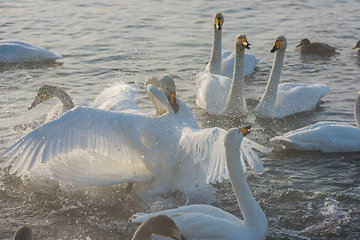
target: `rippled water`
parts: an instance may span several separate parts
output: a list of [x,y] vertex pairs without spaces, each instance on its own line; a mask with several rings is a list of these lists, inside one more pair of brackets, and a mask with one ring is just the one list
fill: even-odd
[[[360,239],[360,153],[333,154],[329,153],[294,151],[282,151],[281,147],[267,141],[274,136],[322,120],[336,120],[354,125],[353,109],[354,101],[360,85],[360,62],[355,51],[349,51],[360,38],[360,5],[358,1],[347,0],[341,1],[264,1],[135,1],[36,1],[15,1],[2,1],[0,8],[1,24],[0,40],[19,40],[43,47],[65,57],[54,64],[15,66],[1,66],[0,79],[0,151],[4,150],[44,121],[46,113],[58,102],[55,98],[30,111],[27,109],[42,84],[52,84],[65,88],[72,97],[86,98],[91,102],[107,85],[120,80],[141,86],[149,75],[167,73],[175,78],[179,97],[190,106],[202,127],[220,126],[227,129],[240,124],[251,124],[253,128],[250,138],[266,146],[275,146],[275,152],[261,155],[265,168],[263,172],[256,174],[249,172],[247,179],[254,195],[268,218],[269,224],[268,239]],[[0,239],[11,239],[14,230],[22,223],[30,226],[36,239],[130,239],[137,226],[127,221],[133,213],[140,211],[148,212],[183,205],[186,200],[178,192],[167,199],[159,199],[150,205],[142,202],[135,196],[126,192],[126,186],[120,185],[100,187],[74,187],[36,175],[28,175],[20,178],[8,174],[7,169],[0,172]],[[243,122],[210,116],[197,109],[195,103],[196,91],[195,74],[203,70],[210,56],[212,37],[212,15],[220,10],[224,15],[223,50],[233,50],[235,36],[241,33],[246,34],[252,47],[248,52],[262,58],[255,73],[246,80],[246,91],[250,113]],[[314,111],[277,120],[259,121],[251,112],[265,89],[274,55],[270,52],[275,36],[281,34],[287,37],[288,43],[281,82],[322,83],[331,87],[322,104]],[[204,202],[209,203],[242,217],[228,181],[214,186],[214,198],[202,199],[201,194],[190,202]],[[323,41],[337,48],[340,54],[330,58],[303,58],[295,47],[304,36],[313,41]],[[150,111],[152,106],[142,87],[137,97],[139,109]]]

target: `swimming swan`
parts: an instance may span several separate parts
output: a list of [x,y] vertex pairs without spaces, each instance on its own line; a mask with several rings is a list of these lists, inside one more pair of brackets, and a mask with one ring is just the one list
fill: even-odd
[[324,43],[316,42],[311,43],[309,39],[306,38],[301,40],[299,45],[295,46],[298,47],[300,47],[300,53],[310,54],[321,55],[319,56],[326,55],[331,55],[336,53],[336,48],[332,47],[329,45]]
[[236,54],[234,75],[232,79],[224,76],[213,74],[209,72],[204,72],[197,74],[196,78],[197,78],[198,91],[196,99],[197,106],[206,110],[213,114],[231,117],[244,117],[247,113],[247,108],[245,100],[244,89],[245,86],[244,81],[244,60],[245,48],[250,49],[250,43],[248,43],[246,36],[240,33],[235,40],[235,50]]
[[[224,22],[224,16],[220,13],[215,13],[213,17],[213,23],[214,27],[213,40],[212,50],[210,60],[208,64],[205,69],[205,72],[208,72],[232,78],[233,76],[235,57],[235,53],[231,51],[222,52],[222,38],[221,34],[222,30],[222,26]],[[245,53],[244,66],[244,75],[246,76],[252,74],[256,70],[254,70],[257,64],[260,60],[260,58],[255,58],[252,54]]]
[[286,38],[283,36],[276,36],[273,48],[270,52],[276,52],[268,83],[265,91],[260,101],[255,110],[258,118],[282,118],[286,116],[301,112],[313,110],[315,109],[317,104],[321,98],[325,96],[329,90],[329,86],[320,84],[307,84],[285,83],[279,85],[280,77],[287,44]]
[[290,149],[307,150],[319,150],[325,152],[360,152],[360,93],[359,91],[355,102],[354,111],[355,121],[358,128],[344,123],[324,121],[289,132],[283,135],[272,138],[271,141],[276,141],[280,143],[285,147]]
[[[59,118],[42,125],[28,134],[0,155],[0,159],[5,158],[0,167],[4,168],[13,162],[10,174],[16,173],[18,176],[37,167],[43,163],[47,163],[46,167],[55,179],[77,185],[103,185],[130,182],[142,182],[149,183],[144,191],[157,195],[177,190],[186,193],[190,193],[202,186],[228,178],[225,166],[225,150],[222,144],[226,131],[218,128],[199,129],[195,119],[191,111],[185,103],[178,99],[179,111],[175,113],[167,95],[150,83],[147,87],[147,91],[166,109],[167,113],[160,116],[151,117],[137,110],[134,97],[138,89],[128,85],[124,84],[127,91],[120,93],[128,107],[120,111],[111,111],[81,106],[70,110]],[[241,147],[241,157],[246,160],[253,169],[258,171],[262,169],[261,161],[253,149],[267,152],[272,150],[245,138]],[[106,157],[95,157],[89,160],[63,157],[79,150],[99,154]]]
[[157,212],[149,214],[139,213],[136,214],[130,219],[134,222],[143,222],[150,217],[160,214],[166,215],[172,218],[182,233],[190,239],[196,240],[211,239],[215,240],[249,239],[255,240],[260,239],[266,239],[268,224],[266,216],[254,198],[248,185],[246,179],[246,166],[240,158],[240,153],[239,149],[243,138],[249,131],[244,128],[233,128],[228,131],[225,137],[226,160],[229,177],[241,211],[245,220],[240,219],[233,215],[218,208],[208,205],[201,204],[184,206],[174,209]]
[[48,60],[52,60],[62,58],[62,56],[55,54],[48,50],[43,48],[39,47],[26,43],[18,41],[0,41],[0,63],[12,63],[35,62],[39,62]]
[[148,240],[152,239],[151,235],[155,234],[161,236],[178,240],[186,240],[186,238],[182,235],[180,231],[172,219],[168,216],[159,214],[150,218],[149,218],[140,225],[134,234],[132,240]]

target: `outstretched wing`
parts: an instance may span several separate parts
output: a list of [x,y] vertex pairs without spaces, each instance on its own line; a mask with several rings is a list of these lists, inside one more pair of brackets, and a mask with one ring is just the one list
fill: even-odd
[[[216,128],[198,129],[183,128],[176,159],[180,159],[177,163],[178,170],[175,174],[175,178],[179,186],[194,187],[204,184],[220,182],[229,178],[226,166],[224,139],[226,132],[224,129],[214,127]],[[263,168],[262,162],[253,149],[263,152],[271,151],[271,149],[260,145],[248,139],[244,138],[240,148],[241,154],[240,154],[242,162],[246,161],[253,170],[257,171],[261,171]],[[186,191],[192,189],[184,189]]]
[[98,109],[83,107],[78,107],[68,112],[58,119],[52,121],[44,124],[31,132],[16,143],[0,155],[1,158],[7,157],[0,167],[5,167],[15,160],[10,172],[19,175],[36,167],[41,163],[45,163],[52,158],[63,156],[72,151],[77,149],[88,150],[107,156],[115,158],[123,162],[133,163],[136,166],[143,166],[141,155],[141,151],[144,146],[141,141],[141,126],[146,117],[141,115],[128,113],[107,111]]
[[102,91],[94,101],[94,102],[90,104],[90,107],[107,110],[120,111],[124,111],[139,112],[135,100],[135,96],[138,91],[138,87],[129,85],[123,82],[117,82]]

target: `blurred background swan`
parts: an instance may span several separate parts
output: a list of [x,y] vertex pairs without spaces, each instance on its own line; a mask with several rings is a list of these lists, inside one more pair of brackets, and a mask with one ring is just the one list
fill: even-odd
[[46,49],[29,44],[24,42],[18,41],[0,41],[0,63],[13,63],[36,62],[40,62],[49,60],[53,60],[57,59],[62,58],[62,56],[54,53]]
[[245,86],[244,79],[244,62],[245,48],[250,49],[250,44],[247,40],[246,36],[240,33],[235,40],[235,50],[236,56],[234,69],[234,73],[232,79],[227,77],[207,72],[203,72],[196,75],[196,81],[198,88],[198,92],[196,98],[196,105],[213,114],[231,117],[243,117],[247,115],[247,109],[244,90]]
[[226,152],[226,161],[232,187],[239,205],[244,221],[231,214],[213,206],[201,204],[184,206],[174,209],[166,210],[149,214],[139,213],[136,214],[130,219],[135,222],[144,222],[149,218],[159,214],[163,214],[172,218],[182,233],[189,239],[197,240],[210,239],[266,239],[268,224],[266,216],[254,198],[248,185],[246,179],[246,165],[240,158],[240,153],[239,149],[244,135],[248,134],[250,130],[243,128],[234,128],[229,130],[226,134],[224,141]]
[[269,141],[276,141],[282,144],[285,148],[303,150],[319,150],[325,152],[360,152],[360,92],[359,92],[356,99],[354,109],[354,115],[357,128],[348,124],[336,122],[332,122],[324,121],[289,132],[281,136],[274,137]]
[[274,45],[271,52],[275,52],[274,62],[271,71],[266,89],[259,103],[256,108],[256,115],[260,118],[280,118],[297,113],[307,111],[314,110],[320,99],[326,95],[330,88],[329,86],[321,84],[309,84],[287,83],[279,84],[281,72],[285,55],[285,51],[287,46],[287,39],[283,36],[277,36],[275,39]]
[[[18,176],[37,167],[42,163],[47,163],[47,168],[54,178],[65,182],[69,182],[75,185],[103,185],[130,182],[144,182],[149,183],[139,189],[143,196],[149,195],[166,194],[171,191],[179,190],[185,193],[190,193],[203,186],[220,181],[228,177],[225,165],[225,151],[223,141],[226,131],[220,128],[199,129],[193,114],[186,104],[177,99],[179,109],[176,114],[168,96],[151,84],[147,85],[147,90],[168,113],[154,117],[144,114],[137,109],[134,97],[138,89],[123,83],[123,88],[127,88],[122,98],[127,103],[126,108],[119,111],[112,111],[88,107],[78,107],[70,110],[59,118],[44,124],[31,132],[4,152],[0,157],[7,157],[0,167],[6,167],[14,161],[10,170],[11,175],[16,172]],[[258,171],[262,169],[261,161],[253,149],[267,152],[271,150],[245,138],[241,147],[241,156],[253,169]],[[82,157],[74,158],[64,158],[68,154],[81,151],[92,152],[103,157],[94,157],[87,160]],[[169,79],[168,76],[157,80]]]
[[350,49],[353,50],[359,48],[357,52],[358,57],[360,58],[360,39],[353,48]]
[[[230,51],[226,51],[222,52],[222,40],[221,42],[222,37],[221,32],[222,34],[222,27],[224,20],[223,14],[218,12],[213,15],[213,23],[214,27],[213,36],[213,42],[210,60],[205,69],[205,72],[211,72],[209,73],[225,76],[230,78],[234,77],[233,76],[235,57],[235,52]],[[252,54],[245,53],[245,58],[244,62],[245,66],[245,73],[244,71],[245,76],[252,74],[256,70],[254,70],[257,64],[260,60],[260,58],[255,58]]]

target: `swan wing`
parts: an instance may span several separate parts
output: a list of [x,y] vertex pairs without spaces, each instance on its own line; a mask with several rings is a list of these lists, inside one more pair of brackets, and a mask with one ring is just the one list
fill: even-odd
[[69,111],[60,118],[44,124],[31,132],[0,155],[0,158],[7,157],[0,167],[5,167],[15,160],[10,172],[19,175],[36,167],[41,163],[46,163],[49,159],[63,156],[72,151],[77,149],[88,150],[107,156],[116,158],[123,162],[129,162],[142,167],[141,150],[143,146],[141,142],[141,127],[145,118],[144,116],[136,114],[114,112],[91,108],[83,107],[79,107]]
[[280,143],[287,148],[301,150],[319,150],[325,152],[355,152],[360,151],[360,129],[357,128],[344,123],[330,122],[321,122],[292,131],[280,136],[275,137],[269,140],[272,141],[276,141]]
[[69,183],[78,186],[98,186],[134,182],[150,182],[153,178],[153,174],[144,167],[134,165],[130,163],[124,163],[115,159],[113,159],[95,153],[78,150],[71,153],[63,158],[47,162],[47,168],[52,176],[54,178],[60,181]]
[[230,90],[232,79],[219,75],[213,74],[209,72],[201,72],[196,75],[196,82],[198,87],[198,91],[196,101],[197,106],[206,110],[213,114],[221,115],[225,107],[228,97]]
[[102,91],[94,101],[94,102],[90,104],[90,107],[107,110],[120,111],[126,111],[139,112],[135,100],[135,96],[138,91],[138,86],[131,86],[123,82],[116,82],[110,86]]

